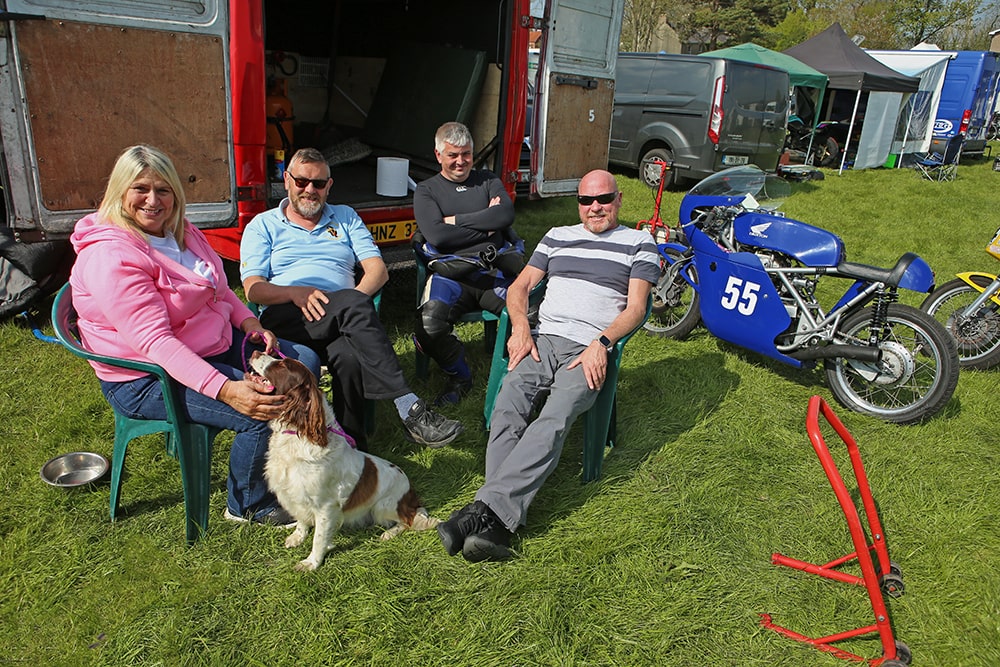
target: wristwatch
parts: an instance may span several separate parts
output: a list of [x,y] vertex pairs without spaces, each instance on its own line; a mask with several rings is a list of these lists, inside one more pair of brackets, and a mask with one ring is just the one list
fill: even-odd
[[597,340],[601,345],[605,347],[608,352],[611,352],[613,348],[613,344],[610,339],[606,336],[602,334]]

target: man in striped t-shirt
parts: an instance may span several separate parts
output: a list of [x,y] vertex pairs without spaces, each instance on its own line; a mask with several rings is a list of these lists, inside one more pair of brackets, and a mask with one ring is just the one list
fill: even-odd
[[[496,398],[486,455],[486,480],[473,501],[437,527],[439,535],[450,556],[461,551],[468,561],[501,560],[510,557],[510,539],[516,529],[525,523],[528,508],[538,490],[557,465],[568,430],[576,419],[593,405],[606,376],[608,349],[642,321],[651,287],[659,280],[660,268],[655,245],[650,233],[617,225],[621,196],[612,173],[595,169],[580,180],[577,199],[581,224],[551,229],[539,243],[525,268],[508,290],[507,306],[513,331],[508,342],[509,371]],[[537,336],[532,335],[527,313],[529,292],[544,278],[548,280],[540,310]],[[533,407],[544,394],[548,394],[536,420],[528,422]]]

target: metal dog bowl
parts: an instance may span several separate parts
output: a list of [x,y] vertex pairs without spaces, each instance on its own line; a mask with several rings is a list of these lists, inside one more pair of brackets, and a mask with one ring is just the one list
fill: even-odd
[[107,459],[99,454],[87,452],[75,452],[56,457],[45,463],[40,470],[40,475],[43,481],[53,486],[67,488],[83,486],[96,481],[105,475],[109,466]]

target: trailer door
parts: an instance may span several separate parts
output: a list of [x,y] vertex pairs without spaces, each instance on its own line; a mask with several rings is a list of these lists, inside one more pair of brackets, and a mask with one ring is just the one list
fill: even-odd
[[536,174],[531,192],[543,196],[574,193],[580,178],[591,169],[607,167],[614,94],[615,74],[624,0],[551,0],[544,27],[545,34],[539,66],[539,81],[535,103]]
[[187,217],[204,228],[232,224],[236,214],[228,69],[227,0],[6,0],[7,12],[0,12],[0,131],[3,149],[7,223],[25,239],[65,237],[77,219],[97,207],[115,158],[128,146],[144,142],[166,151],[173,159],[186,189]]

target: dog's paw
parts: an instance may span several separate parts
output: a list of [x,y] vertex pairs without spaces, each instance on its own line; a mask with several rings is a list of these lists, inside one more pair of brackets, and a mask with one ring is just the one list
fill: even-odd
[[417,512],[413,519],[411,528],[416,531],[428,530],[434,528],[441,523],[441,520],[428,515],[425,510]]
[[294,567],[295,570],[301,572],[308,572],[316,570],[319,567],[320,563],[317,563],[310,559],[306,558],[297,563]]
[[406,530],[406,526],[401,523],[397,523],[387,530],[382,533],[379,539],[385,541],[394,538],[405,530]]
[[305,534],[300,533],[299,531],[295,531],[286,538],[284,545],[287,548],[292,548],[300,546],[303,542],[305,538]]

